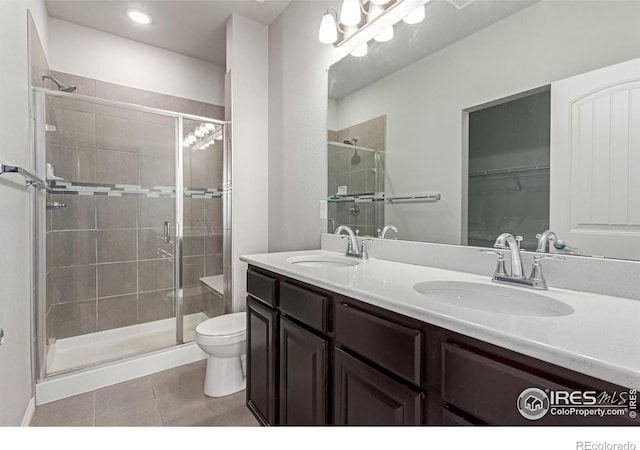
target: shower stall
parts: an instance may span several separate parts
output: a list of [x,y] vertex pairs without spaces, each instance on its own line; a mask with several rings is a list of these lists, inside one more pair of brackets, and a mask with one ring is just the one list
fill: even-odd
[[225,313],[225,299],[220,289],[206,287],[223,284],[223,182],[226,123],[218,120],[60,91],[55,91],[34,87],[36,169],[38,176],[47,180],[46,189],[39,191],[35,216],[37,225],[36,272],[40,287],[36,300],[36,374],[37,382],[180,346],[193,341],[195,327],[202,321]]
[[328,232],[332,234],[337,226],[348,225],[361,236],[377,236],[378,230],[384,227],[384,151],[358,146],[357,140],[343,143],[332,141],[328,143]]

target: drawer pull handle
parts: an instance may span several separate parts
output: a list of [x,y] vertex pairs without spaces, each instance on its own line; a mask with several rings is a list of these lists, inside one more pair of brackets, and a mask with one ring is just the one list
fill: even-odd
[[349,304],[345,302],[341,302],[341,306],[345,307],[347,308],[351,306]]

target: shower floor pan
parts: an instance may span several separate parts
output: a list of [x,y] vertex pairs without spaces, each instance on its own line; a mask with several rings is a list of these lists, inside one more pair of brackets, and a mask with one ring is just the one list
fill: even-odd
[[[47,375],[52,376],[95,365],[172,347],[176,345],[176,318],[171,318],[158,321],[87,334],[58,340],[53,344],[49,346],[47,357]],[[196,325],[209,318],[202,312],[184,316],[184,342],[194,341]]]

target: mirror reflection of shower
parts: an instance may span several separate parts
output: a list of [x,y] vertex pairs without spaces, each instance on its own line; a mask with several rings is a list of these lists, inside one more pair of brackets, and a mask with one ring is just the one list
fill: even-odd
[[385,174],[386,132],[387,120],[385,115],[370,117],[361,117],[356,112],[341,108],[341,99],[332,99],[329,103],[330,117],[328,131],[328,153],[327,232],[333,233],[339,225],[348,225],[361,236],[375,237],[385,224]]
[[[354,153],[351,159],[351,163],[352,165],[356,165],[360,163],[361,159],[358,153],[358,152],[357,148],[354,148]],[[344,140],[343,143],[349,145],[351,145],[355,147],[357,146],[358,138],[356,137],[349,140]]]
[[72,85],[67,85],[61,82],[57,79],[56,78],[51,76],[44,73],[42,75],[42,80],[48,79],[52,81],[56,85],[57,89],[58,90],[64,92],[68,92],[70,93],[75,91],[76,90],[76,86]]

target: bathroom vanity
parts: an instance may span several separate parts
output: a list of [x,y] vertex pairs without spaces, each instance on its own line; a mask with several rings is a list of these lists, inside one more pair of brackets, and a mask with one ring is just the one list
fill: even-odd
[[[502,289],[481,276],[381,260],[359,261],[356,266],[336,252],[308,251],[245,256],[241,258],[250,265],[247,274],[247,405],[262,424],[271,425],[640,425],[634,410],[634,389],[640,386],[640,363],[637,358],[639,342],[626,340],[638,336],[637,326],[624,330],[640,312],[638,301],[551,288],[542,298],[554,302],[544,305],[545,310],[499,312],[450,304],[418,291],[425,282],[472,283],[477,287]],[[606,404],[610,414],[602,417],[574,412]],[[612,328],[596,342],[591,340],[589,329],[597,324]],[[528,416],[520,411],[525,405],[535,412]],[[593,306],[606,299],[609,305]],[[534,396],[526,396],[533,388]]]

